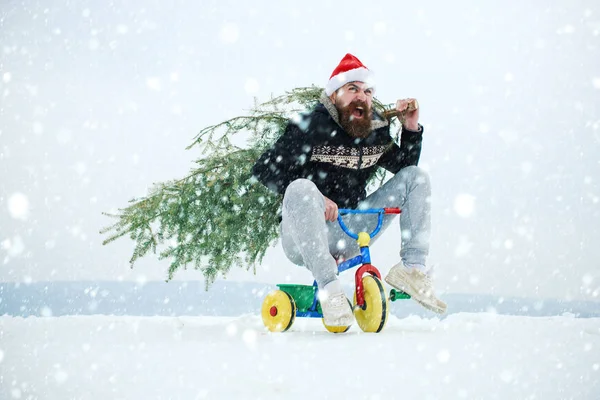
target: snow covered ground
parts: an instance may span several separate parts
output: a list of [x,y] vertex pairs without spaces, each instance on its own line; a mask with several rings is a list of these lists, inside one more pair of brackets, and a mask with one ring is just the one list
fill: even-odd
[[290,332],[275,334],[265,332],[259,316],[225,317],[128,317],[119,316],[0,317],[0,399],[37,399],[320,399],[600,399],[600,318],[506,316],[489,313],[457,313],[443,319],[412,317],[400,319],[392,316],[382,334],[364,334],[354,327],[346,334],[336,335],[326,332],[319,320],[297,319]]

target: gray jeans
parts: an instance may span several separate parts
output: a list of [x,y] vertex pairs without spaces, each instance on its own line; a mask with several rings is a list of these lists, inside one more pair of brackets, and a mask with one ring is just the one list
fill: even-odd
[[[282,222],[280,226],[283,249],[288,259],[297,265],[306,266],[312,273],[320,288],[337,278],[337,267],[336,258],[348,259],[359,254],[360,250],[356,241],[345,234],[337,222],[326,221],[324,217],[325,207],[324,197],[312,181],[305,179],[298,179],[289,184],[284,195],[282,210]],[[412,166],[403,169],[376,191],[358,204],[358,209],[395,207],[403,209],[400,218],[401,240],[399,240],[400,254],[402,261],[408,264],[425,264],[429,249],[430,225],[430,202],[431,188],[428,174],[420,167]],[[347,226],[356,233],[363,231],[371,232],[377,224],[377,216],[370,214],[356,214],[343,217]],[[377,240],[394,219],[395,215],[385,215],[381,231],[372,239],[371,243]]]

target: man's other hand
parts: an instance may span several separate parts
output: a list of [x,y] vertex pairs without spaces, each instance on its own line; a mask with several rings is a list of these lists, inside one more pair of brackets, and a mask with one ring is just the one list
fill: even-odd
[[338,214],[338,208],[337,204],[328,198],[324,196],[325,202],[325,219],[328,221],[334,222],[337,220]]

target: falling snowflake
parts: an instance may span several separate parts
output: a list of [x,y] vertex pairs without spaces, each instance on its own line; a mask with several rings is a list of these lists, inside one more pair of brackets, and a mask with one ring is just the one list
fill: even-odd
[[29,201],[27,196],[22,193],[17,192],[11,195],[8,200],[8,207],[10,215],[15,219],[19,219],[26,220],[29,214]]
[[469,217],[473,214],[475,207],[475,197],[471,195],[467,194],[460,194],[455,198],[454,205],[454,209],[456,213],[460,216],[465,218]]
[[221,29],[220,33],[220,37],[221,41],[227,44],[232,44],[238,41],[239,35],[239,29],[237,25],[233,23],[225,23]]

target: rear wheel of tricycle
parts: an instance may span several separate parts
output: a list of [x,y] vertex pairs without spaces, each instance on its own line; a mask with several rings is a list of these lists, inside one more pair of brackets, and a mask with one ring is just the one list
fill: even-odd
[[378,333],[383,329],[388,318],[389,310],[387,298],[382,282],[376,276],[370,275],[362,277],[365,304],[362,308],[357,306],[356,292],[354,296],[355,312],[355,318],[360,328],[365,332],[371,332]]
[[269,293],[264,299],[261,310],[262,319],[265,326],[270,332],[285,332],[291,327],[295,319],[297,309],[293,298],[287,293],[281,290],[276,290]]

